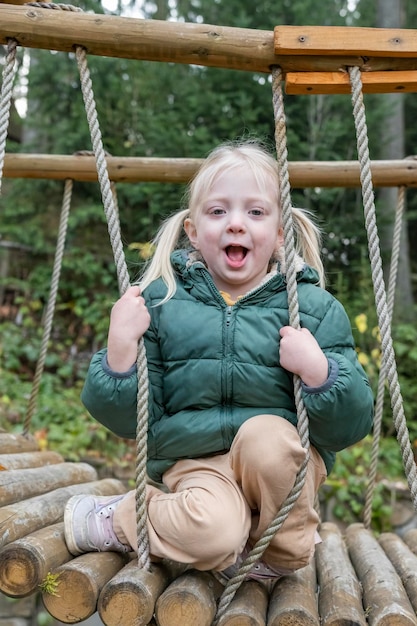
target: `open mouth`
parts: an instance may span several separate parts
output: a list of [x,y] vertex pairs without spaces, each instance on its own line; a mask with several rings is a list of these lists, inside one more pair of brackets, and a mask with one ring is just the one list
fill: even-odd
[[228,258],[231,262],[236,263],[242,262],[248,253],[248,249],[242,246],[230,245],[226,247],[225,251]]

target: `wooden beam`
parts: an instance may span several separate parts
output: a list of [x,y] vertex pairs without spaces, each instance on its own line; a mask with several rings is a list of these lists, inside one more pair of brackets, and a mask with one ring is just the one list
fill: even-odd
[[[92,182],[97,181],[97,173],[94,156],[47,155],[43,154],[6,154],[3,175],[9,178],[52,179],[63,180],[70,178],[76,181]],[[107,157],[109,176],[112,181],[126,183],[149,182],[161,182],[188,183],[204,159],[177,158]],[[289,165],[290,184],[294,188],[323,187],[360,187],[359,165],[357,161],[323,161],[317,162],[291,161]],[[375,187],[394,187],[402,185],[410,187],[417,187],[417,156],[399,160],[371,161],[371,168]]]
[[407,29],[353,27],[324,26],[277,26],[274,31],[274,48],[276,54],[293,55],[334,55],[408,57],[417,56],[417,30]]
[[[3,175],[10,178],[38,178],[64,180],[69,177],[74,180],[88,182],[97,180],[97,170],[94,156],[80,155],[14,154],[7,154],[5,157]],[[188,182],[201,164],[203,159],[179,158],[106,157],[110,179],[116,182],[170,182],[179,183]]]
[[[345,70],[338,72],[288,72],[285,77],[285,92],[290,95],[315,94],[349,94],[351,90],[349,75]],[[383,72],[379,71],[371,72],[361,72],[361,77],[364,93],[402,93],[417,92],[417,71],[411,70],[409,71],[401,71]]]
[[[350,65],[356,65],[367,71],[402,70],[417,69],[417,57],[413,43],[416,31],[388,31],[392,33],[407,33],[406,45],[394,46],[381,50],[381,43],[374,55],[369,49],[369,36],[375,29],[356,29],[346,28],[346,36],[349,31],[362,32],[363,40],[358,43],[356,52],[339,45],[334,49],[336,27],[328,27],[331,34],[330,46],[323,38],[321,27],[303,27],[303,32],[316,33],[314,41],[318,41],[314,48],[310,45],[285,47],[281,42],[281,33],[289,33],[295,27],[277,27],[274,38],[274,31],[250,29],[200,24],[131,18],[80,12],[54,10],[26,5],[3,4],[1,9],[0,32],[0,44],[6,44],[9,38],[14,38],[20,46],[68,52],[73,52],[76,45],[83,46],[89,54],[131,59],[189,64],[255,72],[270,73],[272,65],[280,65],[284,73],[291,71],[337,71]],[[273,48],[276,38],[279,53]]]
[[0,32],[0,43],[5,44],[8,38],[15,38],[21,46],[69,52],[74,51],[76,45],[82,45],[89,54],[133,59],[203,65],[254,71],[269,72],[271,64],[276,62],[273,50],[273,32],[259,30],[176,22],[121,17],[101,14],[53,10],[28,6],[16,6],[5,4],[1,9]]

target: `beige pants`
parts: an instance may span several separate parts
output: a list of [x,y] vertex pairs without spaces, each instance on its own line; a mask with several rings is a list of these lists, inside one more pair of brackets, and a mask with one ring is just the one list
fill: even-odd
[[[306,453],[302,447],[296,428],[283,418],[270,415],[259,415],[248,420],[241,426],[228,453],[204,458],[180,460],[164,474],[163,481],[170,493],[166,493],[153,486],[147,486],[148,530],[150,555],[189,564],[200,570],[221,570],[234,563],[246,544],[253,546],[277,514],[292,488]],[[297,569],[306,565],[314,554],[315,536],[318,520],[314,505],[317,490],[326,477],[325,465],[317,451],[310,446],[310,457],[304,486],[288,517],[267,548],[262,558],[270,567]],[[119,540],[137,550],[137,535],[134,490],[121,501],[115,512],[113,526]]]

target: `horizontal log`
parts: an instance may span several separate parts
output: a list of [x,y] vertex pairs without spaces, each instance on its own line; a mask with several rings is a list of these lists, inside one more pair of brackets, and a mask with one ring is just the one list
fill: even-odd
[[93,552],[84,554],[57,568],[52,574],[56,579],[56,588],[53,593],[43,590],[42,599],[46,609],[54,618],[66,624],[77,623],[86,619],[96,612],[99,596],[105,584],[123,568],[128,558],[126,554],[113,552]]
[[42,467],[63,462],[64,458],[59,453],[51,451],[37,451],[33,452],[28,452],[9,454],[0,454],[0,470],[13,470],[38,467]]
[[[39,178],[63,180],[70,178],[77,181],[92,182],[97,181],[97,171],[94,156],[30,154],[5,154],[4,176],[11,178]],[[134,183],[140,181],[186,183],[194,176],[203,159],[123,157],[106,157],[110,179],[115,182]],[[289,161],[290,184],[294,188],[319,187],[360,187],[360,173],[358,161]],[[394,187],[403,185],[413,187],[417,187],[417,156],[398,160],[390,160],[370,161],[374,187]]]
[[146,626],[150,621],[153,615],[157,599],[172,579],[169,569],[161,564],[152,564],[150,572],[139,567],[136,559],[124,566],[103,588],[100,594],[97,607],[99,615],[106,626]]
[[348,555],[347,549],[340,532],[335,524],[329,522],[321,523],[320,533],[323,542],[316,546],[315,558],[319,588],[319,612],[321,621],[328,626],[343,626],[347,624],[354,626],[366,626],[367,623],[362,604],[362,592],[361,587]]
[[216,612],[216,602],[224,587],[209,573],[191,570],[184,573],[171,583],[159,597],[156,603],[155,612],[156,620],[159,626],[203,626],[211,626]]
[[293,573],[278,580],[271,593],[268,612],[268,626],[287,626],[289,623],[292,626],[319,626],[320,622],[317,605],[316,596],[316,587],[317,589],[315,563],[313,559],[309,565]]
[[66,502],[71,496],[80,494],[111,495],[125,493],[126,489],[121,481],[114,479],[104,479],[102,480],[60,488],[46,494],[34,497],[21,502],[5,506],[0,508],[0,548],[37,530],[62,521]]
[[97,480],[97,471],[90,465],[86,463],[76,463],[64,462],[55,465],[42,467],[13,470],[0,472],[0,501],[3,506],[43,494],[58,488]]
[[0,550],[0,591],[11,597],[22,597],[30,595],[38,591],[39,586],[48,574],[62,564],[74,558],[68,550],[65,540],[63,522],[42,529],[9,544]]
[[417,626],[416,616],[401,581],[395,569],[371,531],[364,528],[363,524],[357,523],[349,526],[346,531],[346,542],[350,556],[357,575],[363,587],[363,602],[369,626]]
[[[5,155],[3,176],[11,178],[38,178],[64,180],[68,178],[78,181],[90,182],[98,180],[96,162],[94,156],[80,155],[10,154]],[[203,159],[183,158],[108,157],[106,159],[110,180],[117,182],[156,182],[181,183],[188,182],[196,172],[199,166],[203,163]]]
[[[52,10],[44,8],[3,4],[0,28],[0,43],[5,44],[9,38],[14,38],[20,46],[70,52],[74,51],[75,45],[83,46],[89,54],[122,58],[189,64],[255,72],[270,73],[271,66],[280,65],[284,72],[291,71],[336,71],[349,65],[356,65],[367,71],[417,69],[417,59],[415,54],[410,52],[407,58],[398,57],[398,51],[404,47],[387,46],[385,57],[377,56],[385,52],[379,46],[375,56],[362,51],[369,48],[366,30],[358,47],[357,54],[329,56],[325,40],[321,41],[324,51],[321,55],[312,55],[310,49],[306,49],[306,54],[293,53],[281,47],[279,55],[274,52],[274,31],[269,31],[212,25],[131,18],[79,12]],[[409,33],[404,53],[415,48],[408,43],[413,37],[414,31],[393,31]]]
[[378,538],[378,540],[400,577],[415,612],[417,613],[417,557],[404,542],[399,536],[393,533],[382,533]]
[[21,452],[36,451],[40,449],[37,442],[30,434],[27,437],[20,434],[8,433],[0,433],[0,454],[20,453]]
[[[351,84],[349,74],[345,71],[339,72],[287,72],[285,79],[285,92],[289,95],[337,94],[351,94]],[[361,77],[363,93],[412,93],[417,91],[417,71],[411,69],[410,71],[374,72],[362,72]]]
[[268,602],[268,591],[265,586],[255,581],[247,580],[241,584],[232,600],[221,617],[218,621],[218,626],[265,626],[266,622]]

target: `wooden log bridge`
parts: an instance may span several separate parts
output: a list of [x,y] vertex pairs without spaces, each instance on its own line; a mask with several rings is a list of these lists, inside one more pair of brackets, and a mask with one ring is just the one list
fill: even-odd
[[403,539],[392,533],[384,533],[377,539],[360,524],[350,525],[343,536],[334,523],[323,522],[320,529],[322,543],[317,545],[315,557],[309,566],[277,581],[274,585],[265,585],[255,581],[244,581],[224,613],[217,619],[217,605],[224,587],[211,572],[199,572],[171,562],[152,564],[150,571],[139,569],[135,554],[90,553],[75,557],[67,550],[63,529],[63,513],[66,500],[75,493],[91,493],[107,495],[126,492],[121,481],[110,479],[98,480],[94,469],[86,464],[65,462],[58,454],[39,450],[35,441],[19,435],[0,433],[0,592],[14,599],[40,593],[46,610],[56,619],[65,624],[82,622],[97,611],[105,626],[211,626],[216,620],[218,626],[417,626],[417,529],[408,531]]

